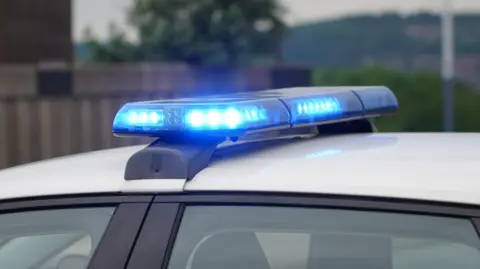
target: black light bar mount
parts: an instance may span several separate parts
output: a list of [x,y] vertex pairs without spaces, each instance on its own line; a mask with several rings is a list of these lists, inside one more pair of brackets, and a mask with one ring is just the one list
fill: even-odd
[[188,180],[193,178],[196,174],[208,166],[212,155],[218,145],[224,141],[224,139],[212,138],[193,139],[188,137],[176,137],[178,138],[158,139],[148,146],[131,156],[126,165],[125,176],[125,180],[154,179],[184,179]]

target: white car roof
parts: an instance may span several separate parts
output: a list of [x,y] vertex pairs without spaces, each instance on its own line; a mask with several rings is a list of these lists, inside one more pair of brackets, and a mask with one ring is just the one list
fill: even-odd
[[207,168],[198,173],[191,181],[179,180],[147,180],[125,181],[123,177],[128,157],[145,146],[121,148],[76,155],[21,166],[0,171],[0,199],[5,199],[52,195],[107,193],[164,192],[201,191],[233,191],[332,194],[398,198],[471,204],[480,205],[480,134],[442,134],[434,133],[412,134],[377,133],[370,134],[346,135],[293,141],[270,147],[258,147],[252,144],[250,151],[225,154],[220,150],[218,155]]

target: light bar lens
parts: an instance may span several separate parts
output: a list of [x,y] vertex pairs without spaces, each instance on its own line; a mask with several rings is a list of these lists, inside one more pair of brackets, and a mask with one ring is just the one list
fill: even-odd
[[291,114],[291,122],[292,126],[314,123],[326,122],[344,118],[361,117],[363,114],[363,106],[354,93],[345,91],[343,92],[339,92],[335,94],[327,94],[310,97],[305,98],[305,97],[286,99],[284,100]]
[[299,115],[339,115],[342,113],[342,109],[340,103],[337,98],[332,97],[328,98],[311,99],[297,102],[297,109],[296,113]]
[[209,98],[129,103],[122,107],[115,117],[113,124],[113,132],[118,135],[149,136],[161,136],[167,132],[196,132],[216,136],[235,136],[257,131],[264,131],[272,129],[288,128],[306,125],[318,125],[326,123],[370,117],[398,111],[398,103],[394,94],[387,87],[306,87],[298,88],[282,89],[240,94],[232,97],[227,95]]
[[271,99],[272,100],[252,101],[240,101],[228,103],[219,103],[215,104],[188,102],[184,103],[147,102],[131,103],[124,106],[115,117],[113,127],[113,133],[120,134],[155,135],[159,133],[167,131],[204,132],[218,132],[219,134],[242,133],[248,131],[253,131],[258,129],[279,128],[286,128],[290,127],[290,120],[288,112],[284,106],[279,100]]
[[129,124],[134,125],[141,125],[145,127],[152,126],[161,126],[164,124],[164,120],[163,111],[152,111],[146,110],[144,111],[140,110],[138,111],[130,111],[128,114],[128,118],[127,120]]
[[261,107],[245,107],[241,108],[229,107],[225,109],[209,108],[187,110],[186,117],[186,121],[187,127],[191,127],[193,129],[235,129],[242,126],[247,126],[250,124],[265,122],[269,121],[267,110]]
[[384,87],[377,87],[375,88],[369,87],[354,89],[355,95],[356,93],[363,104],[365,112],[365,115],[377,115],[395,112],[398,110],[398,102],[396,96],[388,88]]

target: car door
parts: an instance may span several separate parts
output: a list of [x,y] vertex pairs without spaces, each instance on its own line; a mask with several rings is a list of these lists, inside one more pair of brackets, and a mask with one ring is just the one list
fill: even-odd
[[426,268],[447,269],[469,269],[480,268],[480,242],[477,227],[480,210],[450,205],[434,205],[423,203],[344,197],[329,198],[324,197],[253,194],[211,195],[191,195],[157,196],[149,212],[128,264],[127,269],[151,269],[155,268],[176,269],[241,269],[245,268],[256,269],[354,269],[422,269]]

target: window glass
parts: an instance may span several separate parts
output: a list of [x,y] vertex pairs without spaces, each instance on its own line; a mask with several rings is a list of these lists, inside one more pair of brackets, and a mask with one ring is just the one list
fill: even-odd
[[468,219],[389,213],[304,208],[205,206],[194,206],[186,209],[169,263],[169,269],[344,269],[480,269],[479,238],[473,225]]
[[19,269],[86,269],[89,261],[114,212],[114,208],[86,208],[84,209],[68,209],[24,212],[4,214],[0,215],[0,268]]

